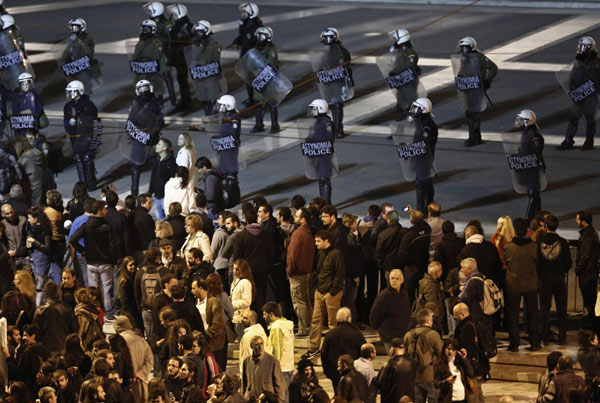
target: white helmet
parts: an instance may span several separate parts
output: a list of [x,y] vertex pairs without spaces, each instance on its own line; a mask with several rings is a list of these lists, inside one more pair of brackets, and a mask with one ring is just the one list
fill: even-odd
[[188,11],[186,6],[181,4],[175,4],[167,7],[167,8],[169,12],[174,18],[174,20],[178,20],[186,16]]
[[30,73],[26,72],[24,72],[18,76],[18,81],[23,91],[27,91],[33,88],[33,77]]
[[255,32],[256,39],[260,42],[271,42],[271,41],[273,37],[273,31],[270,27],[266,26],[262,26],[264,27],[259,27]]
[[148,92],[152,93],[153,91],[153,87],[149,80],[142,79],[137,82],[136,85],[135,91],[137,96],[139,96],[143,94]]
[[337,29],[332,27],[327,27],[329,28],[326,28],[322,31],[320,36],[321,42],[326,44],[330,44],[338,40],[339,40],[339,33]]
[[464,37],[458,41],[457,50],[459,53],[463,47],[468,48],[470,48],[470,50],[476,50],[477,48],[477,44],[476,40],[472,37]]
[[140,26],[140,31],[143,33],[147,33],[156,34],[157,32],[157,26],[156,22],[150,19],[146,19],[144,20],[143,20]]
[[519,112],[517,115],[515,123],[515,127],[526,127],[534,125],[536,122],[536,117],[535,113],[531,110],[526,109]]
[[148,2],[150,3],[146,3],[143,7],[144,11],[151,17],[154,18],[163,15],[165,10],[164,5],[160,2]]
[[68,26],[71,30],[73,33],[85,32],[87,26],[86,21],[82,18],[73,18],[68,22]]
[[75,99],[79,98],[79,96],[83,95],[85,90],[84,84],[80,81],[78,80],[74,80],[69,83],[66,88],[66,93],[67,99]]
[[309,104],[308,115],[311,116],[316,116],[322,114],[327,114],[329,109],[328,104],[324,99],[315,99]]
[[4,29],[8,29],[9,27],[14,26],[15,22],[14,18],[10,15],[9,14],[5,14],[1,16],[0,17],[0,28]]
[[235,97],[231,95],[222,95],[217,101],[217,108],[218,112],[225,112],[232,111],[236,110],[237,103]]
[[241,13],[241,18],[244,20],[258,17],[259,13],[259,7],[255,4],[250,2],[246,2],[239,5],[238,8]]
[[587,36],[579,39],[577,48],[577,52],[578,54],[582,54],[594,51],[596,50],[596,46],[595,41],[592,37]]
[[212,33],[211,25],[208,21],[204,20],[200,20],[193,25],[192,31],[197,33],[203,33],[205,36],[211,33]]
[[432,109],[432,105],[431,101],[427,98],[423,97],[424,98],[419,98],[413,102],[409,110],[409,114],[412,116],[418,116],[425,113],[431,113]]
[[400,45],[409,41],[410,41],[411,37],[411,36],[408,30],[404,29],[396,29],[390,33],[390,37],[395,40],[396,44]]

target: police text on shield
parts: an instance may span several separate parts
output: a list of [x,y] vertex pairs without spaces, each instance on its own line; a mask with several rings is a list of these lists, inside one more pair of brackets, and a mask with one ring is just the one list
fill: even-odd
[[588,80],[580,86],[574,90],[570,91],[569,94],[574,103],[578,103],[582,101],[590,95],[596,92],[596,86],[592,80]]
[[237,143],[233,135],[229,135],[224,137],[215,137],[211,138],[211,144],[215,152],[220,152],[237,148]]
[[540,167],[540,162],[538,156],[534,154],[529,154],[527,155],[511,155],[507,156],[507,160],[508,164],[510,170],[515,171],[519,171],[531,169]]
[[199,66],[194,67],[189,70],[191,78],[194,80],[199,80],[219,75],[221,72],[221,67],[219,61],[215,61],[205,65]]
[[262,69],[256,77],[252,80],[251,85],[254,89],[258,91],[262,91],[267,84],[276,76],[277,72],[271,65],[267,65]]
[[303,156],[308,157],[316,157],[321,156],[332,155],[334,152],[333,142],[329,141],[322,141],[324,142],[304,143],[301,144]]
[[75,75],[83,71],[91,68],[91,64],[90,60],[88,56],[83,57],[78,59],[72,62],[66,64],[61,67],[66,77],[70,76]]
[[396,75],[388,77],[386,80],[390,88],[395,89],[399,88],[415,80],[416,78],[413,70],[409,68]]
[[416,143],[406,144],[402,144],[397,146],[397,150],[399,157],[407,159],[412,157],[416,157],[421,155],[425,155],[427,152],[427,146],[425,141],[414,142]]
[[131,61],[130,64],[131,71],[136,74],[150,74],[158,72],[158,62],[155,60],[151,61],[145,62],[139,62]]
[[481,81],[479,76],[470,76],[468,77],[456,77],[455,80],[456,86],[460,91],[464,91],[481,88]]
[[134,123],[129,120],[128,120],[126,124],[126,130],[131,137],[135,140],[145,145],[150,141],[150,137],[151,137],[150,133],[147,132],[137,127]]

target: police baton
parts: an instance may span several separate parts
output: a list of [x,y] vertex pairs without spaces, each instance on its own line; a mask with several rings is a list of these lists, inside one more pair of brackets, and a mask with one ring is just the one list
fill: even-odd
[[485,95],[487,99],[490,104],[490,106],[494,106],[494,105],[487,93],[488,92],[484,92]]

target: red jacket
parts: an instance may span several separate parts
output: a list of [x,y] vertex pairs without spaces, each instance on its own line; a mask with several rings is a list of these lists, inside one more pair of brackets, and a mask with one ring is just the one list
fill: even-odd
[[287,250],[287,270],[287,276],[307,274],[313,272],[316,249],[314,236],[312,234],[309,226],[305,224],[297,228],[292,234]]

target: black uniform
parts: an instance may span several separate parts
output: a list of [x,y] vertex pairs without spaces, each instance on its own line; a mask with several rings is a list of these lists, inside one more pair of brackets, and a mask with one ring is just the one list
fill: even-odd
[[[263,26],[263,21],[258,17],[253,18],[247,18],[247,19],[238,21],[239,26],[238,29],[238,36],[233,41],[231,45],[236,45],[240,51],[240,58],[244,56],[249,50],[256,46],[256,38],[255,33],[258,28]],[[247,84],[246,86],[248,95],[248,100],[244,102],[250,105],[254,103],[254,91],[251,85]]]
[[[333,132],[335,137],[340,138],[345,136],[343,128],[343,110],[344,102],[339,102],[330,105],[330,107],[332,114]],[[346,68],[349,77],[352,82],[352,85],[354,85],[353,77],[352,73],[352,69],[350,65],[351,56],[349,51],[343,46],[339,40],[335,40],[332,44],[325,46],[338,47],[343,58],[343,63]]]
[[[334,168],[332,159],[332,155],[324,155],[310,158],[310,169],[313,170],[312,175],[318,177],[319,185],[319,195],[328,202],[326,203],[331,203],[332,188],[330,179],[333,174]],[[328,115],[324,114],[320,114],[314,118],[314,124],[311,129],[309,135],[305,141],[308,143],[314,143],[329,142],[333,145],[335,138],[332,129],[332,122]]]
[[[186,15],[174,22],[170,32],[171,38],[171,43],[169,47],[169,64],[175,67],[178,84],[179,84],[181,99],[179,107],[186,108],[191,104],[191,92],[188,80],[188,72],[183,50],[187,46],[192,44],[195,37],[192,33],[193,24],[190,20],[189,16]],[[167,86],[170,84],[167,80]]]
[[[411,41],[407,41],[399,45],[395,42],[390,48],[390,53],[400,53],[412,64],[412,68],[419,77],[422,71],[418,65],[419,57],[417,53],[414,49]],[[396,105],[397,118],[395,119],[398,121],[404,120],[407,118],[410,107],[406,108],[402,107],[398,102]],[[403,60],[403,58],[399,58],[396,60]],[[399,66],[395,66],[395,70],[396,68]]]
[[[546,167],[545,162],[543,158],[544,138],[538,130],[537,125],[532,125],[525,128],[522,134],[521,141],[522,153],[527,154],[535,154],[540,162],[542,170],[545,171]],[[536,171],[532,171],[532,174],[528,176],[528,196],[529,198],[525,218],[529,223],[534,218],[541,209],[540,186],[540,174]]]
[[[434,199],[434,189],[431,176],[429,178],[430,167],[425,167],[417,166],[417,169],[422,169],[423,173],[417,172],[417,179],[415,180],[417,200],[417,210],[423,212],[427,212],[427,207]],[[422,131],[424,140],[433,158],[435,154],[435,149],[438,137],[438,128],[430,113],[425,113],[414,117],[414,122],[418,131]]]
[[64,107],[64,128],[70,139],[75,160],[79,181],[86,182],[90,190],[95,189],[96,183],[95,167],[94,165],[95,151],[101,143],[102,127],[101,121],[98,118],[98,109],[86,93],[75,99],[73,99],[67,102]]
[[[263,119],[265,110],[265,106],[269,108],[271,117],[271,123],[270,134],[277,133],[280,131],[280,127],[278,123],[278,107],[265,102],[257,106],[256,115],[255,127],[251,131],[252,133],[264,131],[264,126]],[[277,69],[279,69],[277,49],[273,43],[267,42],[261,43],[260,40],[257,44],[256,49],[266,58],[270,65],[271,65]]]

